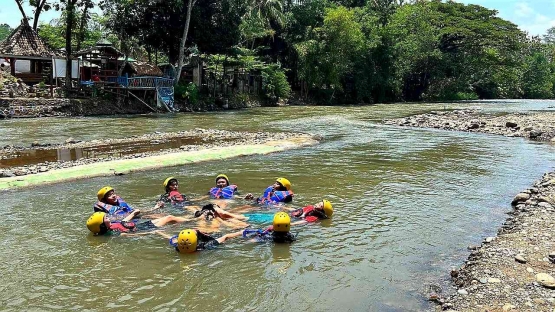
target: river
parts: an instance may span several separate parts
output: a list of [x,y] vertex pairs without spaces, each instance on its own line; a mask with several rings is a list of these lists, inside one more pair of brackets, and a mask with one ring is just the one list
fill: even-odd
[[[250,131],[299,131],[321,136],[321,143],[311,147],[267,155],[250,156],[118,176],[98,178],[2,192],[3,229],[0,233],[1,307],[8,311],[35,310],[100,310],[131,309],[169,311],[297,310],[302,311],[420,311],[431,307],[426,298],[430,284],[449,288],[449,269],[463,262],[468,254],[466,247],[494,234],[510,209],[511,198],[555,166],[555,148],[548,144],[491,135],[384,126],[380,120],[436,110],[473,107],[493,112],[551,110],[555,101],[491,101],[447,104],[405,104],[341,107],[299,107],[261,108],[228,112],[117,117],[51,118],[28,120],[5,120],[0,122],[1,144],[28,145],[37,140],[43,143],[60,143],[71,137],[80,140],[124,137],[157,131],[165,132],[204,128]],[[243,193],[259,193],[277,177],[284,176],[291,181],[296,195],[292,206],[299,207],[327,198],[333,203],[335,212],[331,220],[297,228],[298,240],[291,245],[257,244],[238,238],[214,250],[185,255],[177,254],[165,240],[155,235],[136,237],[94,237],[86,230],[85,221],[91,213],[97,190],[104,185],[113,185],[124,199],[138,208],[151,207],[162,190],[161,182],[170,175],[179,178],[181,191],[194,198],[206,194],[218,173],[226,173]],[[171,225],[163,229],[176,235],[185,225]]]

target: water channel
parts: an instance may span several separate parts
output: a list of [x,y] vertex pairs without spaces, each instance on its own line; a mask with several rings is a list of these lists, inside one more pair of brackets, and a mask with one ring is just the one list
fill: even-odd
[[[555,101],[501,101],[446,104],[407,104],[343,107],[302,107],[262,108],[227,112],[169,115],[21,120],[0,121],[0,144],[28,145],[37,140],[43,143],[60,143],[71,137],[81,141],[108,137],[118,138],[158,131],[167,132],[193,129],[198,127],[248,131],[299,131],[322,136],[321,145],[262,156],[250,156],[119,176],[107,177],[1,192],[3,229],[0,233],[0,305],[7,311],[36,310],[97,310],[134,309],[160,311],[296,310],[301,311],[420,311],[431,307],[425,297],[430,284],[449,286],[449,269],[462,263],[468,254],[466,247],[492,235],[505,218],[514,195],[529,186],[555,165],[555,148],[548,144],[531,142],[525,139],[427,129],[400,128],[381,124],[383,118],[400,117],[431,110],[471,107],[493,112],[551,110]],[[258,244],[236,239],[215,250],[188,255],[177,254],[164,239],[154,235],[139,237],[92,237],[84,224],[91,212],[97,189],[110,184],[135,207],[151,207],[162,190],[161,182],[170,174],[180,179],[180,190],[193,198],[205,195],[217,173],[227,173],[243,192],[259,193],[279,175],[291,179],[296,196],[292,206],[300,207],[328,197],[333,203],[335,212],[332,220],[298,228],[298,241],[290,245]],[[163,229],[175,235],[185,225],[172,225]]]

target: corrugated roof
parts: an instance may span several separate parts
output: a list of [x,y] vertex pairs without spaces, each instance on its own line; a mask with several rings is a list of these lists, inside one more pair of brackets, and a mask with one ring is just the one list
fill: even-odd
[[0,43],[0,55],[19,56],[49,58],[55,55],[55,54],[41,39],[36,32],[29,25],[21,24],[10,35],[6,40]]

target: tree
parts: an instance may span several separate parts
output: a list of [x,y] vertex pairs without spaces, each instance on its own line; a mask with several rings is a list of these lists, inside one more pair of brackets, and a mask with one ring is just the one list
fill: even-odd
[[[52,8],[52,4],[47,0],[29,0],[29,5],[34,8],[33,11],[34,11],[33,18],[33,30],[35,30],[36,32],[38,26],[40,14],[44,11],[48,11]],[[24,0],[15,0],[22,15],[25,23],[29,24],[28,23],[29,18],[28,17],[24,11],[23,6]]]
[[196,4],[197,0],[188,0],[186,20],[185,25],[183,29],[183,34],[181,38],[179,52],[178,67],[177,65],[176,75],[174,83],[177,84],[181,76],[183,65],[184,67],[185,47],[188,33],[190,24],[191,17],[191,13],[194,5]]
[[0,42],[4,41],[11,33],[14,30],[7,24],[0,24]]

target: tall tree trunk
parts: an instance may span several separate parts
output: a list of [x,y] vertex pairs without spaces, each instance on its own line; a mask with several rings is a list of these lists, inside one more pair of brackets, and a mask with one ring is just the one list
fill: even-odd
[[66,42],[65,46],[66,52],[66,73],[65,86],[67,91],[71,90],[71,86],[72,76],[71,78],[72,70],[72,63],[71,58],[72,50],[71,43],[72,31],[72,27],[74,19],[75,11],[75,5],[78,0],[68,0],[66,10],[67,15],[66,20]]
[[33,30],[35,30],[36,31],[38,26],[39,18],[43,8],[46,3],[47,0],[41,0],[37,5],[37,7],[35,11],[33,23]]
[[177,85],[181,76],[182,69],[184,64],[184,53],[185,47],[191,16],[192,9],[195,4],[196,4],[197,0],[189,0],[188,3],[186,22],[184,29],[182,38],[180,44],[179,56],[178,63],[178,67],[176,71],[176,75],[175,79],[174,84]]
[[23,21],[25,25],[28,25],[28,19],[26,14],[22,6],[22,0],[15,0],[21,13],[23,17]]
[[88,8],[86,5],[83,10],[80,24],[78,40],[77,39],[76,51],[80,51],[81,50],[81,46],[84,40],[85,34],[85,29],[87,21],[87,14]]

